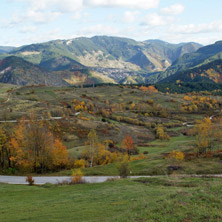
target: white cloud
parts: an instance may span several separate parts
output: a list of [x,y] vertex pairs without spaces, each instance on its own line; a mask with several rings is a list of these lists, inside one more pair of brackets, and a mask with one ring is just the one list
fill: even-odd
[[142,9],[146,9],[157,8],[159,4],[159,0],[83,0],[83,4],[87,6],[102,7],[118,7],[125,8]]
[[118,28],[112,26],[100,24],[96,24],[98,25],[95,25],[84,27],[83,28],[79,30],[78,36],[85,36],[90,37],[96,35],[118,35],[120,31]]
[[26,2],[31,5],[32,8],[36,10],[45,10],[49,8],[49,7],[53,7],[57,9],[58,10],[71,12],[69,11],[75,11],[80,9],[85,6],[88,7],[117,7],[122,8],[141,9],[145,9],[145,10],[153,8],[157,8],[159,4],[159,0],[10,0],[13,1],[19,1]]
[[[6,25],[14,26],[18,24],[24,25],[28,22],[39,23],[43,24],[52,22],[60,16],[66,13],[71,13],[72,19],[77,20],[88,17],[89,16],[81,11],[86,8],[94,8],[109,7],[135,9],[146,9],[157,8],[159,4],[159,0],[99,0],[9,0],[11,1],[24,3],[24,9],[22,13],[20,12],[15,15]],[[134,22],[137,13],[128,11],[124,16],[124,22]]]
[[126,11],[124,14],[124,16],[123,21],[127,23],[133,23],[136,19],[136,18],[139,13],[139,11]]
[[22,33],[28,33],[35,32],[36,31],[36,27],[34,26],[23,26],[21,30]]
[[147,16],[146,20],[147,18],[147,24],[153,26],[161,26],[166,24],[166,20],[161,16],[155,13],[152,13],[154,14],[149,14],[151,15]]
[[46,23],[54,21],[57,17],[61,15],[61,13],[59,12],[45,12],[33,10],[29,10],[25,13],[23,17],[23,21],[27,21],[25,20],[31,21],[35,23]]
[[143,19],[141,25],[145,26],[154,27],[163,26],[168,25],[168,24],[173,22],[174,21],[174,17],[170,16],[163,16],[157,13],[153,13],[151,14],[147,14]]
[[164,8],[160,10],[161,12],[162,13],[168,15],[178,15],[184,12],[185,7],[181,4],[176,4],[172,5],[168,7]]
[[76,12],[74,12],[71,17],[73,18],[71,19],[78,20],[83,19],[87,19],[89,17],[89,13],[88,12],[78,11]]
[[215,32],[222,32],[222,21],[216,21],[216,22],[201,24],[196,24],[178,25],[173,25],[170,27],[170,31],[175,33],[190,34],[210,33]]
[[40,34],[33,33],[26,35],[25,36],[23,39],[19,39],[19,41],[29,43],[27,44],[37,43],[46,42],[52,40],[61,39],[65,39],[69,37],[62,34],[60,29],[59,28],[55,28],[55,29],[50,30],[46,32],[38,33]]
[[10,0],[13,1],[18,1],[22,2],[27,3],[29,8],[32,10],[38,11],[49,10],[53,11],[54,10],[62,12],[71,12],[76,11],[82,8],[83,6],[83,0]]
[[196,42],[205,45],[211,44],[219,40],[220,39],[222,39],[222,33],[215,33],[217,34],[212,33],[210,36],[207,34],[199,34],[201,35],[195,34],[186,34],[178,33],[176,34],[172,32],[164,32],[166,33],[162,33],[161,38],[165,40],[166,41],[173,43],[190,42]]
[[157,13],[147,14],[143,19],[141,24],[146,26],[153,27],[163,26],[171,24],[175,21],[176,17],[177,16],[183,12],[185,7],[183,5],[179,4],[175,4],[165,8],[159,9],[161,10]]

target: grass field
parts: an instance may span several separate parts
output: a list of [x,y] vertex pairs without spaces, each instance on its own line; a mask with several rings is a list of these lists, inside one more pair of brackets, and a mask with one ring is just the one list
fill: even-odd
[[[178,150],[185,151],[190,148],[194,138],[181,135],[180,136],[171,138],[170,141],[164,141],[156,140],[150,143],[149,143],[147,147],[139,147],[140,153],[146,151],[148,152],[147,159],[142,160],[138,160],[130,162],[130,168],[133,175],[166,175],[170,173],[167,168],[169,166],[174,165],[182,167],[175,173],[182,174],[222,174],[222,166],[221,168],[222,161],[218,158],[200,158],[190,161],[186,160],[182,161],[175,161],[166,159],[163,154],[171,152],[173,150]],[[118,173],[116,164],[109,164],[111,165],[99,166],[95,166],[97,167],[83,169],[84,175],[118,175]]]
[[221,190],[222,184],[222,179],[204,178],[187,178],[167,177],[165,178],[150,178],[145,179],[141,178],[136,181],[126,179],[107,182],[99,184],[63,185],[64,186],[52,185],[35,186],[0,185],[0,221],[5,222],[30,221],[37,221],[41,222],[50,221],[63,221],[70,222],[68,221],[112,222],[138,221],[161,222],[218,222],[222,221],[222,194]]

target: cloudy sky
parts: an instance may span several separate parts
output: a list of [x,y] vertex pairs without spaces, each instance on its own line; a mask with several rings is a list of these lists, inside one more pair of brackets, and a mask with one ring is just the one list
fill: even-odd
[[193,41],[206,45],[222,39],[222,16],[221,12],[222,4],[222,0],[0,0],[0,45],[7,45],[16,46],[58,39],[69,39],[82,36],[89,37],[96,35],[107,35],[133,38],[137,40],[158,39],[174,43]]

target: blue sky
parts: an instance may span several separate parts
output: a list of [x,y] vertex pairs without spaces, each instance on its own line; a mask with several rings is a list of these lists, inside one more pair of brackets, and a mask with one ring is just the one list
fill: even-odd
[[126,0],[0,0],[0,45],[5,45],[18,46],[58,39],[70,39],[81,36],[88,37],[96,35],[106,35],[132,38],[140,41],[150,39],[159,39],[173,43],[194,41],[206,45],[222,39],[222,16],[221,12],[222,4],[222,0]]

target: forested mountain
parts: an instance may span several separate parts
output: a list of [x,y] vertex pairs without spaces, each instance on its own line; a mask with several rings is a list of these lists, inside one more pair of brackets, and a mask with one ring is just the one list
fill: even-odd
[[[222,41],[219,41],[214,44],[209,45],[201,48],[199,49],[195,52],[186,54],[176,60],[166,71],[159,73],[154,76],[148,77],[149,78],[147,79],[152,81],[157,82],[172,75],[180,75],[177,73],[180,73],[186,71],[190,72],[189,69],[200,67],[206,64],[213,62],[213,61],[222,59]],[[213,63],[212,63],[211,66],[215,64]],[[172,79],[174,78],[173,76]]]
[[190,53],[195,51],[202,46],[196,43],[172,44],[158,40],[151,40],[140,42],[131,39],[116,37],[100,36],[96,36],[91,38],[79,38],[68,40],[59,40],[38,44],[34,44],[20,47],[10,53],[12,54],[21,57],[36,64],[44,63],[48,60],[62,56],[64,56],[75,60],[85,66],[91,67],[114,68],[124,69],[136,71],[144,71],[148,72],[159,71],[163,71],[168,67],[180,56],[186,53]]
[[8,83],[18,85],[37,85],[41,84],[48,85],[60,86],[69,85],[64,81],[58,76],[43,69],[38,66],[26,61],[21,58],[16,57],[14,56],[10,56],[0,61],[0,82],[4,83]]
[[195,68],[186,70],[184,71],[180,71],[173,75],[168,77],[168,78],[162,80],[161,82],[204,82],[208,82],[212,81],[216,83],[222,83],[222,59],[219,59],[212,62],[205,64],[207,65],[202,65]]
[[[84,84],[105,83],[114,83],[116,82],[106,76],[98,75],[98,73],[90,71],[85,67],[78,63],[70,59],[60,57],[54,60],[48,61],[48,63],[42,64],[43,67],[28,62],[21,58],[14,56],[10,56],[0,61],[0,83],[8,83],[18,85],[40,85],[38,84],[57,86],[80,85]],[[61,61],[61,64],[58,62]]]
[[81,70],[86,69],[88,68],[79,63],[74,60],[67,57],[62,56],[58,56],[60,57],[53,58],[42,62],[38,65],[48,70],[49,71],[56,71],[73,70]]
[[[194,82],[213,81],[217,83],[221,82],[222,40],[202,48],[200,44],[194,43],[188,43],[172,44],[159,40],[150,40],[138,42],[132,39],[116,37],[100,36],[96,36],[91,38],[77,38],[69,40],[57,40],[39,44],[33,44],[16,48],[12,52],[1,54],[1,56],[13,55],[25,59],[19,60],[15,63],[17,64],[21,61],[24,66],[24,60],[29,61],[27,71],[32,69],[35,71],[28,71],[24,80],[19,66],[13,71],[13,75],[6,74],[6,69],[12,66],[4,67],[1,71],[1,82],[6,82],[18,84],[36,84],[39,82],[43,83],[46,80],[39,80],[47,75],[49,79],[54,75],[59,82],[52,85],[60,85],[67,84],[71,85],[101,83],[143,84],[154,83],[161,81],[166,82],[174,82],[178,80],[182,82]],[[15,80],[19,76],[20,80]],[[9,51],[13,49],[8,48]]]

